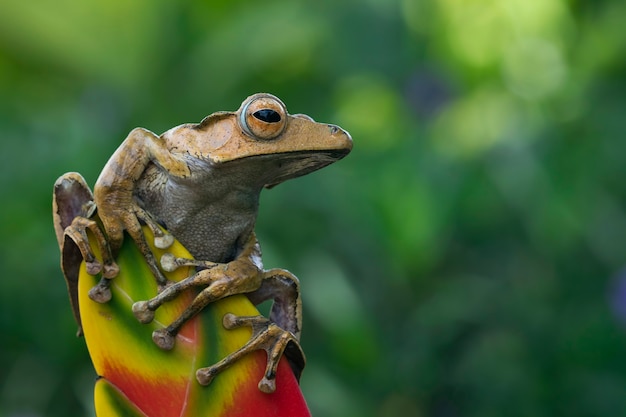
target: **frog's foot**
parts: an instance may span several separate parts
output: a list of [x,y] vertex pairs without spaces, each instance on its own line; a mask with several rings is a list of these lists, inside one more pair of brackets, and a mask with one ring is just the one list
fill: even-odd
[[[84,217],[76,217],[73,221],[70,227],[66,229],[65,234],[71,238],[79,249],[85,261],[88,274],[92,275],[103,274],[98,284],[91,289],[88,294],[89,298],[99,303],[106,303],[111,299],[110,280],[119,274],[119,266],[114,262],[109,245],[100,227],[94,220]],[[97,260],[90,246],[87,231],[91,232],[94,237],[102,257],[102,264]]]
[[[146,324],[152,322],[154,318],[155,312],[162,304],[173,299],[181,292],[190,287],[205,284],[194,279],[195,275],[182,281],[161,287],[158,295],[151,300],[135,302],[132,307],[133,313],[139,322]],[[170,253],[166,253],[162,255],[160,262],[162,269],[168,272],[174,271],[180,267],[187,266],[193,266],[198,268],[209,269],[216,267],[219,263],[176,257]],[[175,334],[174,330],[167,332],[163,330],[156,330],[153,335],[153,339],[157,345],[164,349],[168,350],[173,347]]]
[[[132,310],[137,320],[143,324],[149,323],[153,321],[156,310],[163,304],[174,299],[182,292],[189,288],[209,284],[211,279],[203,274],[195,274],[185,279],[162,287],[159,294],[150,300],[135,302],[132,306]],[[202,266],[208,269],[220,265],[212,262],[206,262],[183,258],[177,258],[167,252],[162,256],[161,261],[162,266],[165,271],[173,271],[181,266]],[[158,345],[164,349],[171,349],[170,342],[159,343],[158,340],[164,340],[165,336],[159,337],[152,337]],[[170,325],[168,333],[170,333],[173,339],[180,326],[185,323],[181,322],[176,328]]]
[[182,266],[193,266],[200,269],[198,272],[180,281],[162,286],[159,293],[150,300],[135,302],[131,308],[137,320],[144,324],[150,323],[154,317],[154,312],[163,304],[174,299],[181,293],[190,288],[205,287],[195,298],[189,307],[169,326],[161,331],[164,335],[152,337],[156,343],[164,349],[170,349],[170,342],[159,343],[159,339],[164,341],[166,337],[174,338],[184,323],[200,311],[210,303],[229,295],[243,293],[253,290],[259,286],[260,271],[258,269],[244,270],[235,265],[210,262],[184,258],[178,258],[169,253],[165,253],[161,259],[162,268],[166,271],[173,271]]
[[[64,233],[67,238],[71,239],[79,250],[83,259],[86,264],[87,273],[91,275],[96,275],[101,272],[103,277],[109,279],[115,277],[119,272],[119,268],[113,259],[107,240],[98,224],[93,220],[86,217],[79,216],[74,218],[71,224],[65,229]],[[87,231],[91,232],[102,258],[102,263],[99,262],[91,248]]]
[[[76,246],[79,250],[84,261],[85,261],[87,273],[94,276],[101,273],[102,277],[97,285],[90,290],[88,295],[93,300],[99,303],[106,303],[111,299],[110,284],[110,280],[119,274],[119,268],[112,256],[110,247],[99,225],[94,220],[80,216],[75,218],[65,231],[65,236],[73,241]],[[88,230],[94,238],[102,258],[102,263],[98,261],[90,245],[90,240],[88,236]]]
[[[92,193],[81,174],[74,172],[63,174],[55,183],[53,194],[53,216],[56,236],[62,255],[63,271],[72,275],[72,279],[77,279],[75,266],[79,265],[82,259],[86,262],[87,272],[91,275],[96,275],[102,271],[103,275],[108,278],[114,277],[119,270],[112,257],[110,247],[99,224],[92,219],[96,209]],[[94,239],[102,258],[102,263],[96,259],[89,242]]]
[[211,303],[231,295],[247,293],[253,291],[259,287],[262,279],[262,273],[255,266],[234,263],[222,264],[173,258],[165,262],[171,263],[201,266],[206,268],[185,279],[166,286],[161,292],[151,299],[144,301],[135,302],[131,308],[138,321],[145,324],[151,322],[154,318],[154,312],[164,303],[172,300],[187,289],[198,287],[204,287],[195,297],[189,306],[171,323],[167,327],[153,332],[153,340],[160,348],[168,350],[173,348],[176,336],[184,324]]
[[[136,202],[132,202],[129,206],[114,207],[107,201],[108,206],[102,207],[98,207],[100,219],[108,236],[111,247],[114,254],[121,246],[124,239],[124,231],[131,237],[146,263],[156,281],[159,288],[166,286],[168,281],[159,267],[157,261],[147,240],[148,238],[153,239],[154,244],[157,248],[164,249],[172,245],[174,241],[173,236],[160,226],[158,222],[145,210],[139,206]],[[150,231],[145,233],[143,226],[147,226]]]
[[241,348],[227,356],[219,362],[211,366],[199,369],[196,373],[196,378],[201,385],[209,385],[215,376],[229,367],[245,355],[257,350],[265,350],[267,357],[267,363],[263,377],[258,384],[259,390],[266,393],[271,393],[275,391],[276,387],[275,377],[279,362],[285,352],[295,375],[298,379],[305,360],[299,342],[295,335],[262,316],[237,316],[228,312],[223,319],[223,326],[229,330],[244,326],[249,326],[253,329],[251,339]]

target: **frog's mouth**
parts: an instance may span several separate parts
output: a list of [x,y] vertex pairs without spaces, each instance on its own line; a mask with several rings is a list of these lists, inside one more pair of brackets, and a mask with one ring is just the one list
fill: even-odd
[[228,184],[242,187],[251,186],[258,189],[263,188],[271,188],[287,180],[307,174],[327,166],[344,157],[350,152],[350,148],[345,149],[299,151],[249,156],[221,163],[213,163],[213,168],[221,171],[220,178],[228,178]]
[[[271,188],[289,179],[299,177],[320,169],[329,165],[345,157],[350,151],[350,149],[337,149],[339,150],[319,151],[303,151],[291,152],[270,156],[274,161],[274,174],[270,180],[264,184],[264,188]],[[264,156],[259,156],[254,158],[261,158]]]

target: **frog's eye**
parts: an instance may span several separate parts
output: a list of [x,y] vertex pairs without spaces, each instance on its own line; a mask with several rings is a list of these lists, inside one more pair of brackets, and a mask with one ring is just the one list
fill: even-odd
[[262,109],[257,111],[252,115],[256,118],[264,122],[269,123],[277,123],[281,121],[281,117],[279,113],[271,109]]
[[287,119],[287,115],[284,104],[280,100],[273,96],[264,94],[254,96],[248,101],[243,103],[240,115],[240,124],[245,133],[255,138],[265,140],[273,139],[282,133],[286,125]]

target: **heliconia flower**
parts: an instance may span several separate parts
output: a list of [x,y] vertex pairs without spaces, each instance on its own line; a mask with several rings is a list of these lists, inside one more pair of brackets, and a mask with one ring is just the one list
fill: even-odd
[[[111,280],[112,299],[103,305],[88,298],[88,291],[97,284],[98,278],[87,274],[84,262],[79,277],[79,305],[84,335],[93,364],[98,375],[94,395],[96,414],[101,417],[141,416],[146,417],[227,417],[244,416],[265,417],[274,416],[311,417],[295,377],[286,358],[282,358],[276,374],[276,392],[269,394],[261,392],[257,386],[265,371],[267,355],[262,350],[245,356],[230,367],[218,374],[208,386],[200,385],[196,379],[196,370],[214,364],[246,343],[252,334],[251,329],[245,327],[229,330],[223,327],[222,320],[226,313],[245,316],[259,315],[258,311],[244,295],[233,296],[211,304],[204,311],[184,325],[177,337],[174,348],[169,351],[160,349],[152,340],[152,332],[169,324],[186,308],[197,292],[188,291],[157,309],[153,323],[140,324],[132,313],[131,306],[136,301],[147,300],[157,295],[156,281],[131,239],[126,239],[117,259],[120,269],[119,275]],[[168,279],[176,282],[194,273],[193,267],[182,267],[171,273],[165,272]],[[190,254],[177,242],[166,250],[178,257],[191,258]],[[157,260],[166,251],[151,246]],[[150,231],[144,228],[148,242],[154,241]]]

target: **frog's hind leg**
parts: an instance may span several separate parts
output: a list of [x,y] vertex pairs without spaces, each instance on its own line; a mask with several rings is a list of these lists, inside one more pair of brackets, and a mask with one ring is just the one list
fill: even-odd
[[241,357],[256,350],[265,350],[267,354],[267,364],[263,379],[259,383],[259,390],[266,392],[273,392],[275,388],[275,375],[281,356],[285,355],[297,379],[305,365],[305,359],[299,344],[302,314],[298,279],[286,270],[276,269],[261,271],[260,266],[254,263],[259,251],[255,238],[252,237],[244,257],[253,262],[233,265],[215,263],[175,257],[168,253],[161,258],[161,265],[165,271],[171,271],[183,266],[195,266],[202,269],[191,276],[168,286],[152,299],[133,303],[133,312],[137,319],[144,324],[152,321],[156,310],[164,303],[173,299],[182,292],[192,287],[204,287],[187,308],[170,325],[153,331],[152,339],[161,349],[170,349],[174,347],[176,335],[184,324],[211,303],[230,295],[245,293],[254,305],[270,299],[274,301],[269,320],[261,315],[241,317],[230,314],[225,315],[223,325],[228,329],[244,326],[251,326],[253,334],[248,343],[213,366],[198,370],[197,379],[203,385],[209,384],[215,375],[231,365]]
[[304,354],[295,335],[283,329],[268,319],[262,316],[238,316],[228,313],[223,317],[223,326],[229,330],[244,326],[252,327],[252,337],[244,346],[229,355],[214,365],[196,370],[196,378],[200,384],[207,385],[211,383],[215,376],[249,353],[258,350],[265,350],[267,357],[267,362],[263,377],[258,384],[259,390],[266,393],[271,393],[275,391],[276,387],[275,379],[279,362],[284,352],[298,380],[305,361]]
[[182,292],[192,287],[204,287],[195,297],[192,303],[181,314],[178,318],[165,328],[157,330],[153,333],[153,339],[158,346],[164,349],[171,349],[174,345],[176,336],[182,326],[191,318],[211,303],[229,295],[247,293],[258,289],[263,279],[260,262],[260,249],[253,232],[248,239],[237,259],[229,264],[223,264],[186,258],[178,258],[168,252],[161,257],[161,266],[163,270],[171,272],[182,266],[195,266],[198,270],[195,274],[162,288],[156,296],[146,301],[138,301],[133,304],[132,310],[136,318],[142,323],[146,324],[153,320],[155,311],[164,303],[173,299]]
[[206,268],[185,279],[169,285],[153,298],[149,300],[135,302],[131,308],[135,316],[141,323],[147,324],[153,320],[155,311],[164,303],[173,299],[182,292],[192,287],[204,287],[187,308],[171,323],[167,327],[155,330],[152,336],[153,340],[160,348],[168,350],[173,348],[176,336],[186,322],[204,309],[207,305],[230,295],[248,293],[261,286],[262,272],[254,268],[244,271],[235,271],[227,274],[228,268],[223,264],[175,258],[171,262],[177,261],[176,265],[181,265],[181,262],[187,265],[194,265]]
[[226,329],[232,329],[244,326],[252,327],[252,336],[246,345],[226,357],[219,362],[209,367],[199,369],[196,374],[199,384],[208,385],[217,374],[231,365],[241,357],[256,350],[265,350],[267,355],[266,369],[263,377],[258,384],[258,388],[265,393],[275,392],[275,378],[278,365],[284,353],[297,380],[305,365],[305,357],[299,343],[302,314],[298,279],[288,271],[280,269],[272,269],[263,273],[263,280],[260,287],[247,295],[253,304],[257,305],[264,301],[272,299],[273,303],[269,319],[262,316],[237,316],[233,314],[226,314],[223,319],[223,324]]
[[[149,300],[135,302],[132,307],[133,313],[139,322],[146,324],[151,322],[154,318],[155,311],[166,302],[171,301],[182,292],[190,288],[209,285],[213,279],[213,277],[204,273],[197,273],[185,279],[171,284],[159,292],[156,296]],[[165,253],[160,261],[165,271],[172,271],[181,266],[200,266],[209,269],[219,265],[215,263],[193,260],[194,259],[176,258],[172,254]],[[177,331],[184,323],[183,319],[179,316],[178,320],[179,324],[175,329],[170,325],[170,332]],[[182,314],[186,317],[189,315],[184,313]],[[169,348],[159,345],[163,348]],[[176,332],[171,335],[175,336]]]
[[[265,392],[261,385],[265,385],[268,389],[274,382],[275,371],[283,351],[297,379],[298,380],[305,365],[305,357],[299,343],[302,325],[302,305],[298,278],[287,270],[281,269],[271,269],[263,273],[263,280],[261,285],[256,291],[246,294],[252,303],[257,305],[267,300],[273,300],[269,321],[261,316],[255,318],[241,318],[238,325],[250,325],[250,321],[267,320],[267,330],[260,332],[252,324],[253,334],[251,342],[257,338],[263,340],[262,345],[270,345],[270,350],[263,346],[268,353],[266,372],[264,378],[259,384],[259,388]],[[248,353],[255,349],[251,346],[247,348]]]
[[294,334],[299,340],[302,323],[302,307],[299,284],[298,278],[287,270],[281,269],[271,269],[263,273],[263,279],[260,287],[247,295],[253,304],[257,305],[267,300],[273,300],[273,304],[270,312],[270,320],[276,323],[282,328]]

